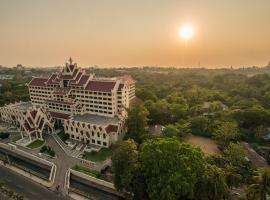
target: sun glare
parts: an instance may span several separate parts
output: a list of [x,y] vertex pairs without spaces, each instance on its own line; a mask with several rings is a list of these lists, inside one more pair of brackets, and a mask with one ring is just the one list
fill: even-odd
[[187,40],[191,39],[193,37],[194,31],[193,27],[190,25],[186,25],[182,26],[179,30],[179,35],[182,39]]

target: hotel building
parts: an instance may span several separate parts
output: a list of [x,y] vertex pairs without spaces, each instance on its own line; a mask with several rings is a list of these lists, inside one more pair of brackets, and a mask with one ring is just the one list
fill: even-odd
[[[111,78],[99,78],[92,74],[86,74],[85,70],[81,69],[70,59],[69,61],[60,72],[54,73],[49,77],[34,77],[28,85],[31,102],[10,104],[0,108],[0,116],[3,121],[15,123],[18,126],[23,136],[28,136],[31,138],[42,138],[42,131],[53,131],[53,127],[63,127],[65,133],[69,134],[71,139],[78,140],[88,144],[99,145],[97,146],[108,147],[124,136],[126,129],[125,122],[127,118],[127,114],[126,109],[129,108],[131,100],[135,98],[135,82],[130,76],[126,76]],[[39,124],[43,121],[42,125]]]

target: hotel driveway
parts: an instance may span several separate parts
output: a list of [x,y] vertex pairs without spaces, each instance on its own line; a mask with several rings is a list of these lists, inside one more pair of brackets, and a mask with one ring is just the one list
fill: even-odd
[[52,135],[48,134],[44,134],[44,139],[46,140],[46,144],[52,148],[55,151],[57,158],[52,161],[53,162],[54,162],[57,168],[56,173],[54,184],[52,188],[56,190],[57,186],[61,192],[65,192],[65,188],[64,190],[65,184],[65,178],[67,170],[75,165],[80,163],[80,160],[76,158],[70,156],[66,154],[62,148],[60,146],[55,140]]

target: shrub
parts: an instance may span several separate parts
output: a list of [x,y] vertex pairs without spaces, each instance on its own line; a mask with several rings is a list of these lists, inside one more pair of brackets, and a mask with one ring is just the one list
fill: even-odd
[[5,139],[9,137],[11,135],[8,133],[2,133],[4,132],[0,133],[0,137],[1,139]]

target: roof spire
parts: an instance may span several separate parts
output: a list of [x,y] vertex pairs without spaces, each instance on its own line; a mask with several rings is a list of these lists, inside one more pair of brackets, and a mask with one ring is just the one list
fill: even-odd
[[73,61],[71,57],[69,59],[70,65],[71,65]]

